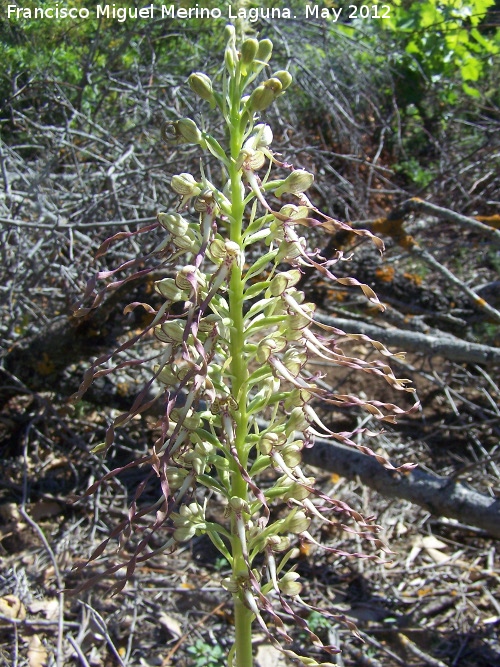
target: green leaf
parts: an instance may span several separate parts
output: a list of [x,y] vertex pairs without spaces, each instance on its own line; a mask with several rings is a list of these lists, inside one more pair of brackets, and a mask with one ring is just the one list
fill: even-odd
[[482,72],[482,63],[480,60],[469,55],[469,56],[464,59],[465,60],[464,64],[460,68],[461,75],[464,81],[478,81],[479,78]]
[[477,99],[481,99],[481,93],[476,89],[470,86],[464,82],[462,85],[464,92],[473,97]]
[[499,50],[498,46],[491,40],[484,37],[475,27],[470,33],[474,40],[485,49],[488,53],[493,54],[498,54]]

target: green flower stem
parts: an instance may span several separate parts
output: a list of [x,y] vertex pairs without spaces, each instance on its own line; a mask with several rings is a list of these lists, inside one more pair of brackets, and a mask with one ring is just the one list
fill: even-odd
[[[243,350],[245,342],[243,305],[244,301],[244,282],[240,266],[236,263],[232,269],[229,293],[229,313],[231,322],[230,341],[232,395],[237,401],[238,405],[233,414],[235,425],[235,447],[242,466],[246,467],[248,455],[246,449],[246,441],[248,430],[248,418],[246,406],[246,384],[248,377],[248,370]],[[242,230],[245,205],[241,190],[242,176],[241,169],[237,167],[236,162],[242,148],[243,140],[243,132],[240,126],[240,104],[241,94],[238,75],[236,76],[232,93],[230,116],[231,121],[230,128],[231,165],[229,171],[231,187],[231,215],[230,240],[243,247]],[[253,614],[244,603],[239,592],[233,595],[235,608],[235,660],[234,667],[253,667],[252,649],[252,628]],[[236,518],[232,517],[232,530],[233,576],[247,576],[247,565],[245,561],[243,547],[238,536],[235,524]],[[235,462],[232,467],[231,494],[248,501],[248,487]]]
[[235,623],[235,647],[236,659],[234,663],[234,667],[251,667],[254,663],[252,653],[252,630],[253,614],[247,606],[243,602],[238,595],[234,595]]

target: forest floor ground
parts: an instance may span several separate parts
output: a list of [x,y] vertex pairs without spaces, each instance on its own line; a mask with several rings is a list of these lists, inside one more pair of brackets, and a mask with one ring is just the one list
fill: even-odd
[[[107,461],[89,453],[95,432],[106,420],[93,406],[84,405],[67,426],[67,406],[50,404],[49,396],[13,398],[0,416],[4,433],[0,489],[0,666],[39,667],[58,664],[87,667],[138,666],[222,667],[234,633],[230,595],[217,583],[228,570],[207,538],[196,538],[173,554],[159,556],[138,569],[124,591],[112,597],[108,591],[114,579],[105,579],[77,597],[59,591],[74,588],[84,575],[72,569],[106,537],[110,529],[126,516],[131,493],[142,473],[137,467],[91,497],[74,503],[87,487],[110,467],[127,461],[148,443],[149,419],[138,420]],[[497,541],[475,529],[435,517],[404,500],[390,500],[358,483],[315,470],[322,491],[340,498],[367,516],[374,514],[390,550],[385,562],[333,557],[317,548],[303,549],[297,564],[305,585],[302,598],[312,605],[346,615],[359,629],[359,639],[343,624],[335,624],[316,612],[303,614],[324,643],[340,645],[342,652],[331,661],[341,666],[407,666],[492,667],[500,664],[500,564]],[[402,421],[399,430],[387,430],[382,450],[392,460],[418,462],[423,469],[438,471],[453,467],[459,454],[460,433],[456,450],[431,438],[437,414],[427,413],[427,424],[419,417]],[[346,551],[375,553],[356,536],[318,528],[316,538]],[[258,667],[279,667],[291,664],[271,647],[265,635],[256,629],[255,651]],[[309,648],[300,627],[290,628],[295,650],[320,658],[320,653]],[[14,424],[22,418],[30,425],[16,441]],[[223,508],[212,505],[215,520],[223,516]],[[357,390],[369,389],[361,383]]]

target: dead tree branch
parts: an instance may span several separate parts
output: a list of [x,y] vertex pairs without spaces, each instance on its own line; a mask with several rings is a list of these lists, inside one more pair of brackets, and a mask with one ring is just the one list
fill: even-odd
[[381,493],[384,497],[405,499],[422,507],[436,516],[445,516],[482,529],[495,538],[500,539],[500,500],[480,493],[464,485],[449,479],[424,472],[418,469],[412,471],[408,474],[394,474],[384,468],[373,458],[339,444],[317,439],[313,448],[303,450],[303,458],[306,463],[330,472],[334,472],[350,480],[359,479],[361,483]]
[[463,341],[448,334],[426,334],[394,328],[388,329],[359,321],[316,314],[315,319],[322,323],[339,328],[347,333],[362,333],[385,344],[406,351],[423,353],[429,356],[441,356],[451,361],[479,364],[500,364],[500,348]]
[[466,295],[470,302],[482,310],[494,321],[500,323],[500,312],[496,309],[488,304],[484,299],[466,285],[445,266],[435,259],[433,255],[416,243],[410,249],[410,253],[419,257],[444,276],[447,281],[452,284]]
[[489,236],[492,242],[496,247],[500,247],[500,231],[489,225],[484,223],[473,217],[466,216],[451,210],[444,207],[438,206],[422,199],[414,197],[405,201],[391,212],[390,217],[393,219],[405,218],[410,212],[424,212],[437,217],[456,223],[465,229],[476,231]]

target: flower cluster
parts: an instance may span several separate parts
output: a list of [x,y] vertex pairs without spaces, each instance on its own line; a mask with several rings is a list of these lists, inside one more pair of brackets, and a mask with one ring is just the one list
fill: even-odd
[[[282,646],[290,639],[275,608],[276,601],[305,630],[316,645],[322,644],[290,602],[311,609],[300,596],[302,587],[294,563],[298,542],[318,544],[309,530],[312,519],[340,528],[350,519],[350,530],[372,541],[379,553],[353,555],[375,559],[385,547],[377,537],[378,527],[341,501],[322,494],[301,468],[301,452],[316,436],[329,437],[373,455],[369,447],[357,444],[350,433],[337,433],[317,415],[314,402],[365,409],[375,419],[391,421],[401,410],[393,405],[327,390],[320,374],[312,375],[307,366],[312,356],[337,365],[381,376],[397,390],[407,390],[407,380],[396,378],[384,358],[392,355],[384,346],[363,336],[380,354],[378,360],[366,361],[343,354],[338,340],[351,337],[338,329],[314,323],[315,307],[297,287],[304,269],[314,268],[333,281],[357,287],[378,307],[382,307],[372,289],[351,278],[337,278],[332,270],[343,254],[328,259],[308,250],[301,228],[322,228],[327,234],[348,226],[322,214],[304,194],[314,182],[313,173],[279,162],[271,150],[272,130],[259,117],[291,84],[291,75],[279,70],[250,89],[267,67],[273,49],[270,40],[246,39],[237,50],[234,28],[228,26],[222,86],[218,91],[206,73],[195,73],[188,79],[193,92],[220,112],[228,129],[229,144],[225,149],[216,138],[186,118],[166,123],[161,134],[168,143],[194,143],[220,161],[222,180],[214,185],[206,176],[181,173],[173,177],[170,185],[179,198],[177,209],[157,214],[166,237],[159,250],[183,267],[154,285],[165,302],[155,313],[151,325],[159,350],[151,384],[159,385],[165,400],[156,441],[147,460],[161,481],[162,495],[156,505],[156,519],[151,534],[165,525],[170,530],[163,546],[149,552],[143,538],[126,570],[129,576],[138,562],[200,534],[207,534],[232,567],[232,574],[221,582],[235,600],[237,639],[228,664],[251,666],[251,648],[241,627],[256,620],[275,645],[307,666],[321,664],[311,657],[301,657]],[[214,492],[226,505],[226,523],[211,522],[208,517],[209,495]],[[114,429],[143,408],[140,399],[128,414],[120,416],[111,427],[107,445],[111,442]],[[275,502],[284,503],[289,512],[273,521],[270,509]],[[265,471],[274,473],[274,481],[261,488],[258,481]],[[122,530],[131,532],[136,514],[135,506]],[[351,230],[371,238],[380,248],[380,241],[364,230]],[[330,553],[348,555],[332,546],[323,546]],[[386,468],[392,465],[377,457]],[[286,175],[275,179],[276,171]],[[322,647],[336,653],[336,647]]]

